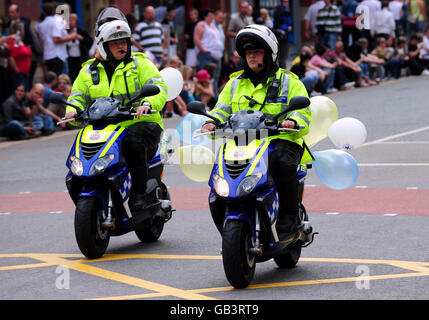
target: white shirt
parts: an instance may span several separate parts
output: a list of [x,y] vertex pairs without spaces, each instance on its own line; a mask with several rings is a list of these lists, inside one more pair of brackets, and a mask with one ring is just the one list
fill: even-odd
[[371,30],[374,34],[377,34],[382,33],[390,35],[394,35],[395,25],[394,17],[392,12],[390,12],[388,8],[384,8],[380,11],[377,11],[375,15],[375,19],[373,27]]
[[57,57],[61,59],[62,61],[66,61],[68,56],[67,50],[67,46],[65,42],[59,44],[55,44],[53,40],[54,37],[60,37],[60,38],[68,36],[67,30],[65,28],[65,22],[60,15],[55,14],[54,16],[49,16],[44,19],[41,23],[37,25],[36,30],[43,41],[44,61],[53,59]]
[[393,0],[389,4],[389,8],[392,13],[393,13],[395,21],[396,20],[400,20],[400,13],[402,9],[402,2]]
[[369,9],[370,19],[370,31],[371,29],[372,31],[375,20],[375,16],[376,12],[381,10],[381,2],[378,0],[364,0],[359,4],[367,6]]
[[[80,40],[76,39],[77,40],[73,40],[66,43],[68,49],[68,53],[70,57],[79,57],[81,56],[80,47]],[[73,32],[77,33],[77,30],[76,27],[73,31]]]
[[203,25],[204,31],[200,39],[201,45],[205,50],[209,51],[213,59],[218,60],[222,59],[223,53],[223,45],[221,41],[221,37],[218,29],[212,24],[209,25],[203,20],[196,25],[196,29],[199,25]]
[[326,3],[322,0],[318,0],[320,1],[317,1],[313,4],[309,6],[308,10],[305,15],[303,20],[310,21],[310,25],[313,36],[316,35],[317,32],[316,21],[317,14],[320,9],[324,8],[325,4]]

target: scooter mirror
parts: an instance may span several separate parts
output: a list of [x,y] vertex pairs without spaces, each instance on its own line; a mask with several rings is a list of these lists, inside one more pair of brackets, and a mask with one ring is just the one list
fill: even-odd
[[59,92],[53,92],[49,97],[49,101],[54,104],[66,104],[66,99],[63,93]]
[[221,123],[218,119],[207,112],[205,106],[202,102],[198,101],[191,101],[187,106],[187,110],[192,113],[206,116],[214,121],[216,125],[219,125]]
[[160,91],[159,87],[155,85],[151,84],[147,84],[142,87],[140,93],[135,97],[128,102],[127,105],[130,106],[135,102],[140,99],[144,97],[152,96],[158,94]]
[[63,93],[59,92],[53,92],[49,97],[49,102],[56,104],[67,105],[72,107],[76,109],[78,113],[81,112],[81,109],[80,109],[74,105],[68,102],[67,101],[67,100]]
[[291,99],[289,105],[289,111],[305,108],[309,106],[311,102],[310,102],[309,98],[308,98],[304,96],[296,96],[292,98]]
[[309,106],[311,102],[310,102],[309,98],[308,98],[304,96],[296,96],[292,98],[291,99],[289,105],[286,110],[276,115],[272,120],[273,123],[277,122],[278,119],[282,116],[294,110],[305,108]]
[[187,110],[190,112],[195,114],[206,115],[207,111],[206,113],[205,105],[202,102],[198,101],[191,101],[187,106]]

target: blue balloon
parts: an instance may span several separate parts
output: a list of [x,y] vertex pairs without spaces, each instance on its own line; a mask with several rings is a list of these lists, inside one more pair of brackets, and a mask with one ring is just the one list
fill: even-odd
[[188,113],[180,122],[176,129],[175,128],[174,136],[187,144],[195,145],[199,145],[208,143],[212,140],[206,136],[202,136],[194,138],[195,132],[196,130],[201,128],[208,119],[207,117],[190,113]]
[[335,149],[325,150],[326,151],[312,152],[315,159],[313,163],[317,176],[321,181],[322,183],[330,188],[337,190],[342,190],[351,187],[357,180],[359,173],[357,162],[350,154],[344,151]]

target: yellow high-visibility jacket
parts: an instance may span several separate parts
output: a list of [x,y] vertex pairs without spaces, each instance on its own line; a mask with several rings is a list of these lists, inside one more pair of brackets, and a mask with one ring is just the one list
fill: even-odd
[[[227,121],[230,115],[240,110],[252,109],[261,111],[269,118],[285,110],[292,97],[297,96],[309,96],[304,85],[294,73],[280,68],[276,72],[275,76],[269,77],[266,83],[260,83],[255,87],[250,79],[243,76],[243,70],[233,73],[220,94],[216,106],[211,110],[211,114],[223,122]],[[292,111],[278,120],[281,121],[287,118],[295,120],[298,125],[305,125],[305,129],[302,129],[298,132],[283,132],[276,136],[269,137],[269,140],[278,139],[288,140],[303,146],[304,142],[303,137],[308,133],[311,120],[312,119],[310,105],[306,108]],[[280,84],[277,99],[273,100],[267,99],[267,100],[262,110],[260,109],[266,97],[268,90],[275,78],[280,80]],[[312,161],[312,157],[306,147],[300,163],[304,163]],[[244,96],[249,97],[257,102],[252,108],[249,104],[250,100]]]
[[[131,61],[125,65],[123,61],[117,66],[109,83],[108,77],[102,63],[97,64],[99,79],[99,84],[93,84],[93,78],[91,74],[91,66],[95,59],[91,59],[82,64],[82,68],[78,76],[74,82],[71,94],[67,101],[79,107],[83,110],[91,105],[96,98],[107,97],[117,98],[126,104],[129,100],[138,95],[143,85],[148,84],[152,84],[157,85],[160,89],[160,93],[156,95],[142,98],[135,107],[141,106],[144,101],[150,102],[152,110],[161,111],[166,102],[167,96],[167,87],[155,65],[147,58],[145,54],[137,52],[131,54]],[[158,112],[145,117],[136,118],[119,123],[126,128],[137,122],[145,121],[158,123],[163,130],[163,124],[161,114]],[[66,112],[75,111],[73,107],[67,106]]]

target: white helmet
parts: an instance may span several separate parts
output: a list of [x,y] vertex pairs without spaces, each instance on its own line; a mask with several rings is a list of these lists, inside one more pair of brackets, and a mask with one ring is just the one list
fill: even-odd
[[245,27],[239,31],[237,35],[235,40],[236,50],[239,55],[244,58],[246,50],[259,49],[265,49],[266,55],[266,58],[270,53],[272,61],[269,62],[275,63],[277,59],[278,53],[278,42],[276,37],[274,33],[267,27],[263,25],[253,24]]
[[121,20],[114,20],[105,23],[101,25],[97,31],[95,39],[97,46],[98,50],[100,54],[104,60],[111,58],[111,53],[107,46],[107,42],[122,39],[128,39],[128,50],[132,49],[130,43],[131,35],[131,31],[129,25],[125,22]]

